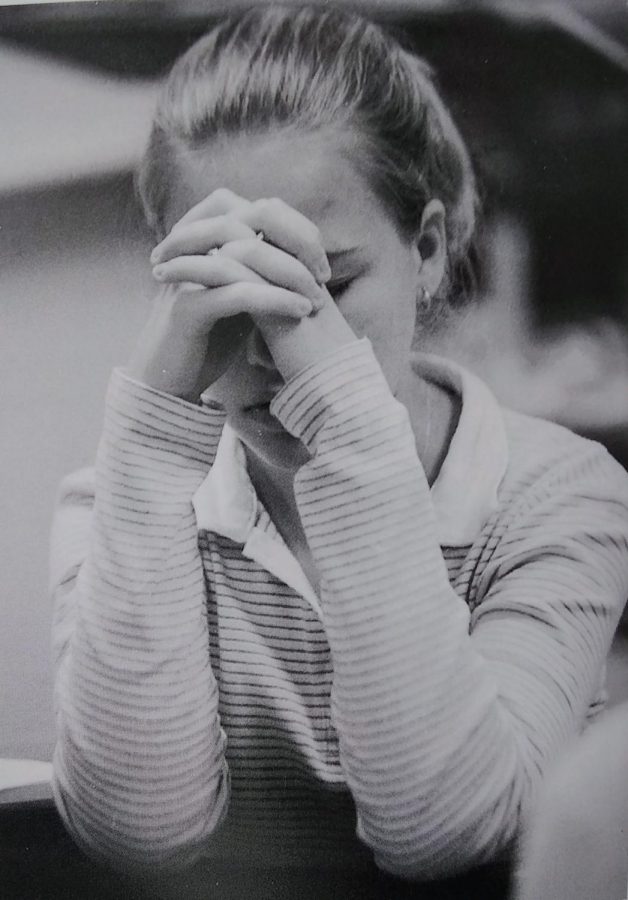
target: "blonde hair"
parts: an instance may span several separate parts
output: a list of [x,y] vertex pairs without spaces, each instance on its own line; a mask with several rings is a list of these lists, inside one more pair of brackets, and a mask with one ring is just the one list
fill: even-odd
[[403,233],[409,236],[417,233],[424,205],[435,196],[443,202],[446,211],[447,267],[445,283],[439,292],[451,304],[460,303],[467,295],[473,266],[471,257],[477,205],[475,178],[465,144],[435,87],[429,67],[378,26],[353,12],[310,6],[297,8],[274,5],[229,15],[190,48],[173,66],[159,101],[149,142],[139,173],[138,185],[147,220],[159,238],[164,236],[170,199],[169,189],[181,150],[201,150],[216,137],[225,134],[258,133],[284,127],[305,130],[354,128],[362,138],[362,150],[354,160]]

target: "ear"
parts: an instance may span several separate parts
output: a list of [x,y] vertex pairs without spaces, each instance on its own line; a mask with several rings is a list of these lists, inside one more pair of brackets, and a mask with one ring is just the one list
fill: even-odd
[[419,276],[420,286],[426,289],[431,296],[435,295],[444,277],[447,257],[447,242],[445,230],[445,210],[442,202],[437,199],[431,199],[426,205],[423,211],[420,225],[416,240],[419,259]]

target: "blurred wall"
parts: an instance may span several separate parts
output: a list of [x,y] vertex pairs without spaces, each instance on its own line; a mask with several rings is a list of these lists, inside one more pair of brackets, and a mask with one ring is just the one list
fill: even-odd
[[0,330],[0,379],[4,417],[1,477],[0,557],[2,564],[0,651],[0,757],[50,758],[53,745],[52,688],[49,643],[51,608],[47,590],[47,561],[50,524],[56,490],[62,476],[75,468],[90,464],[99,438],[106,385],[111,366],[124,362],[147,311],[151,293],[148,240],[139,225],[129,177],[81,183],[60,189],[0,197],[0,281],[2,293],[2,326]]

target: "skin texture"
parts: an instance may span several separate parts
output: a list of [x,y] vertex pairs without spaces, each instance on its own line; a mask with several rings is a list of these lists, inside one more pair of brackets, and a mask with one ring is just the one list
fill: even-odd
[[407,407],[426,474],[433,480],[445,453],[459,413],[451,396],[439,387],[422,381],[411,368],[410,356],[416,321],[417,300],[425,290],[435,293],[443,276],[446,256],[443,206],[437,199],[426,205],[416,236],[404,237],[382,204],[350,160],[350,148],[357,135],[290,133],[229,137],[184,157],[172,187],[168,237],[153,251],[154,276],[166,285],[127,369],[138,380],[194,402],[209,385],[211,397],[225,407],[230,422],[245,445],[251,478],[270,512],[297,554],[306,552],[292,491],[293,475],[308,457],[303,446],[280,427],[267,408],[271,399],[289,378],[356,338],[368,337],[393,394]]

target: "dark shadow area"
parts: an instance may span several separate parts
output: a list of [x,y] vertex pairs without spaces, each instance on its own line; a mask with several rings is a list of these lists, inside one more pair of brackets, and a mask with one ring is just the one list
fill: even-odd
[[30,802],[0,808],[0,895],[3,900],[149,900],[293,900],[445,900],[506,900],[510,888],[508,866],[495,866],[440,883],[413,885],[385,876],[375,868],[365,873],[336,870],[257,868],[244,865],[238,867],[225,863],[201,864],[177,876],[146,881],[130,880],[90,861],[75,846],[63,827],[51,802]]

